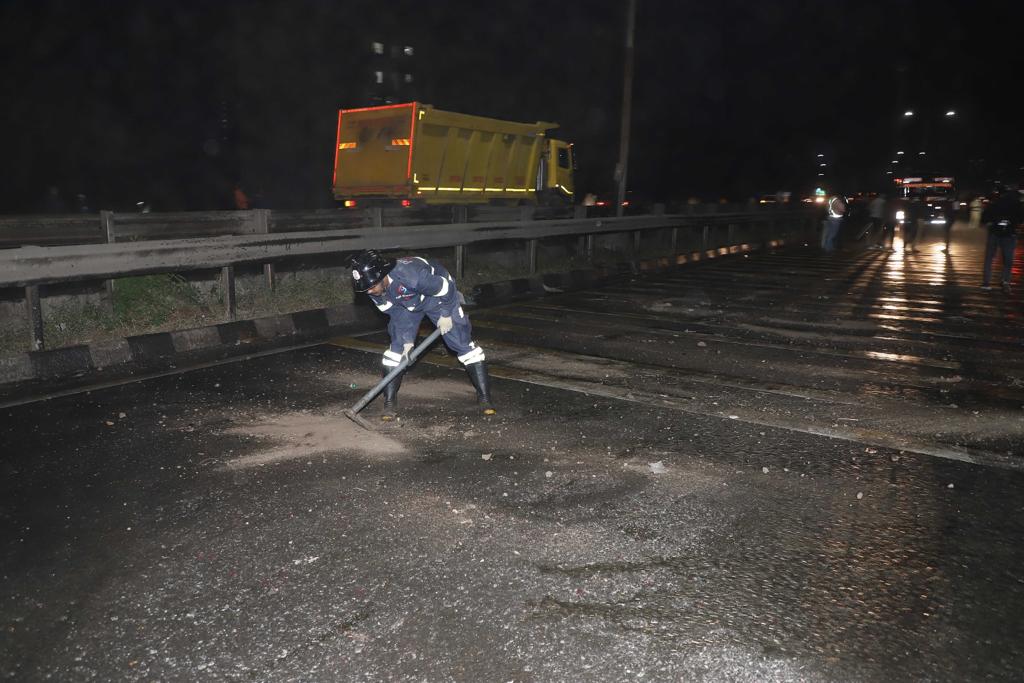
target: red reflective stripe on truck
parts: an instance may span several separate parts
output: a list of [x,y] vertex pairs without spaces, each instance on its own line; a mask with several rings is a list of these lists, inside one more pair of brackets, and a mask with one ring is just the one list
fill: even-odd
[[337,174],[338,154],[340,142],[340,131],[341,125],[342,113],[339,109],[336,139],[336,150],[334,164],[334,170],[332,182],[332,188],[337,186]]
[[417,102],[412,102],[412,111],[410,124],[409,149],[407,167],[407,181],[412,177],[412,163],[413,145],[415,133],[417,109]]
[[412,106],[415,107],[415,102],[411,103],[406,103],[360,108],[342,110],[346,113],[349,113],[371,111],[383,110],[399,108]]

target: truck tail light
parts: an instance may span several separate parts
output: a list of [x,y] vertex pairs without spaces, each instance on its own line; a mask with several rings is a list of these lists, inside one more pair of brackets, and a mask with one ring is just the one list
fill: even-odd
[[357,204],[356,200],[345,200],[343,204],[345,208],[354,208],[358,205]]

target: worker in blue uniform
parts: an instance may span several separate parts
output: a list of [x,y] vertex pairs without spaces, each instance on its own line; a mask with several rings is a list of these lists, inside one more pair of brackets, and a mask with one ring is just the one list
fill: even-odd
[[[484,350],[472,341],[470,320],[463,310],[454,279],[440,263],[421,257],[385,258],[375,250],[362,251],[350,259],[351,273],[356,291],[367,293],[378,309],[389,316],[390,347],[383,352],[382,371],[385,376],[413,349],[420,323],[425,315],[441,331],[443,340],[464,366],[477,394],[478,403],[484,415],[492,415],[496,412],[492,404]],[[394,420],[397,416],[397,396],[404,370],[385,387],[382,420]]]

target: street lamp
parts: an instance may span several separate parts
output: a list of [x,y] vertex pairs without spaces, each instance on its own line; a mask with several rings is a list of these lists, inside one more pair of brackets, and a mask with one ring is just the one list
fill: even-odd
[[953,110],[948,110],[945,114],[946,117],[954,117],[957,113]]
[[904,112],[904,116],[907,117],[911,117],[915,114],[914,113],[912,110],[908,110]]
[[904,151],[900,150],[902,151],[897,151],[896,155],[904,155]]

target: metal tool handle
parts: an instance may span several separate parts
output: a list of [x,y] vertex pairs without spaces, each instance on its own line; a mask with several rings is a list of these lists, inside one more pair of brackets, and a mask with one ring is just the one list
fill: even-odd
[[399,374],[403,371],[419,357],[428,346],[441,336],[441,329],[435,329],[420,345],[413,349],[410,353],[361,399],[350,409],[351,414],[357,413],[371,401]]

